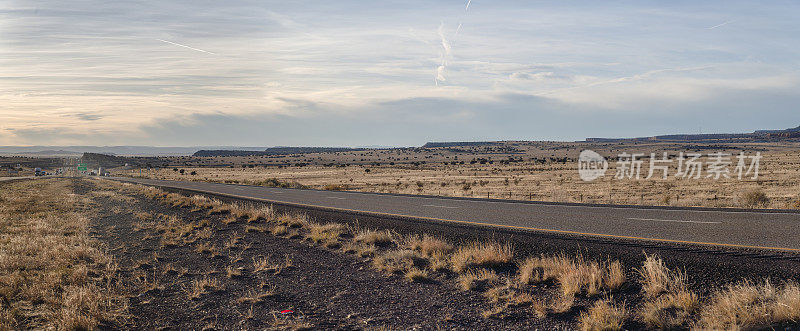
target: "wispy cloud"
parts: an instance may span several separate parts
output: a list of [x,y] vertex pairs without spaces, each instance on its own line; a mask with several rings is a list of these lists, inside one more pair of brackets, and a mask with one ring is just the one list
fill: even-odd
[[[342,126],[365,133],[352,139],[368,139],[370,133],[381,137],[375,144],[413,145],[426,138],[455,139],[537,138],[531,132],[546,132],[556,137],[581,137],[599,119],[642,115],[637,127],[645,131],[670,123],[672,132],[726,109],[736,109],[735,115],[719,121],[733,128],[750,125],[779,127],[799,121],[800,73],[797,64],[800,2],[756,3],[741,0],[701,2],[617,2],[609,4],[586,0],[545,2],[443,2],[283,1],[119,1],[83,0],[66,8],[58,0],[35,0],[33,5],[20,1],[3,2],[0,14],[0,144],[20,144],[106,141],[110,144],[144,143],[167,144],[257,144],[267,140],[280,144],[305,144],[328,141],[328,126]],[[211,134],[191,119],[215,119],[235,118]],[[285,126],[282,132],[298,132],[303,125],[320,130],[304,130],[304,135],[272,134],[262,129]],[[463,132],[483,132],[486,137],[468,137],[447,127],[447,120],[457,121]],[[628,129],[628,120],[604,123],[608,130]],[[746,21],[748,29],[738,29],[736,34],[717,33],[739,24]],[[425,113],[441,113],[440,121],[425,122]],[[173,127],[159,128],[159,123],[172,123]],[[597,114],[591,118],[574,114]]]

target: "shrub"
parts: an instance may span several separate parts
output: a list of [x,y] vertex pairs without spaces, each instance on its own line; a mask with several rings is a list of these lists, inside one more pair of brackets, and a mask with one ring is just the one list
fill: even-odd
[[780,287],[774,286],[768,282],[753,284],[749,282],[745,282],[735,285],[730,285],[722,291],[717,292],[713,295],[709,304],[701,309],[700,318],[695,328],[705,330],[718,329],[784,329],[777,326],[787,323],[794,323],[800,319],[800,286],[793,282],[787,283]]
[[758,189],[753,189],[755,190],[748,191],[743,194],[740,199],[740,204],[745,208],[764,208],[768,206],[770,201],[769,197],[762,190]]
[[383,246],[387,246],[393,242],[393,237],[391,232],[385,230],[381,231],[377,230],[362,230],[356,234],[354,239],[355,241],[370,245]]
[[392,273],[410,270],[413,267],[421,267],[425,260],[417,252],[410,250],[393,250],[378,256],[373,260],[373,265],[376,269]]
[[451,262],[453,266],[453,270],[457,272],[462,272],[474,267],[479,268],[494,268],[503,266],[511,262],[513,258],[513,248],[510,244],[488,243],[480,243],[476,242],[468,245],[459,247],[455,252],[451,258]]
[[621,330],[624,323],[625,315],[625,309],[624,305],[616,304],[610,299],[604,299],[596,302],[587,312],[581,313],[579,319],[582,330]]

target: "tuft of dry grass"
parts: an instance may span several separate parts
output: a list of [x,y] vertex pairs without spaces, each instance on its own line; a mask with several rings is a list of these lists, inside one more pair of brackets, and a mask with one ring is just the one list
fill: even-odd
[[474,242],[467,245],[458,247],[451,257],[451,261],[454,271],[459,272],[463,272],[471,268],[494,268],[503,266],[510,263],[513,258],[513,247],[509,244],[501,244],[492,242],[484,243]]
[[454,246],[446,241],[427,234],[420,236],[412,236],[407,238],[405,244],[408,248],[420,252],[424,257],[443,256],[449,254],[454,250]]
[[361,243],[383,247],[390,245],[394,242],[392,233],[388,231],[384,231],[372,230],[367,229],[358,232],[355,236],[354,240]]
[[418,254],[420,253],[411,250],[403,249],[399,249],[397,250],[392,250],[376,256],[373,261],[373,265],[376,269],[390,273],[400,272],[408,270],[414,267],[420,267],[425,260]]
[[216,247],[212,244],[202,242],[195,245],[195,252],[202,254],[209,254],[214,255],[218,252],[217,251]]
[[206,277],[194,280],[184,289],[190,299],[199,299],[202,295],[206,294],[209,290],[218,288],[220,284],[218,280],[214,278]]
[[587,261],[581,256],[570,258],[562,254],[555,256],[530,257],[519,265],[517,279],[522,284],[531,284],[554,279],[559,285],[563,296],[567,297],[582,293],[593,297],[603,291],[615,291],[625,283],[625,276],[621,264],[617,261],[609,261],[602,263],[595,261]]
[[251,208],[249,212],[249,216],[247,220],[250,223],[261,221],[265,221],[269,222],[275,219],[275,212],[271,206],[261,206],[259,207],[255,207]]
[[650,297],[655,297],[663,293],[676,293],[686,291],[687,287],[686,282],[687,278],[685,273],[679,270],[673,271],[667,268],[663,261],[660,257],[653,255],[647,255],[643,265],[638,271],[641,277],[642,288],[646,295]]
[[478,270],[471,270],[463,274],[458,277],[458,283],[463,290],[467,291],[472,290],[476,290],[486,288],[495,283],[499,280],[499,277],[495,271],[487,269],[480,269]]
[[344,225],[336,223],[319,224],[317,223],[309,222],[307,227],[309,231],[305,236],[306,239],[316,243],[322,243],[329,247],[338,245],[338,239],[348,231]]
[[713,294],[709,303],[701,308],[699,321],[692,328],[705,330],[720,329],[732,330],[781,329],[781,324],[796,323],[800,318],[800,285],[794,282],[787,282],[780,286],[774,286],[768,281],[758,284],[754,284],[750,282],[744,282],[729,286]]
[[430,277],[427,271],[414,267],[412,267],[405,272],[405,278],[413,282],[425,282],[430,280]]
[[226,274],[228,278],[236,278],[242,276],[243,268],[239,267],[232,266],[228,266],[227,268],[226,266]]
[[581,329],[586,331],[605,330],[621,330],[625,321],[626,311],[624,304],[615,304],[611,298],[605,299],[596,301],[588,311],[580,314],[579,321]]
[[742,207],[754,209],[755,208],[766,208],[770,203],[770,199],[763,190],[759,189],[754,189],[744,192],[739,198],[739,202]]
[[699,305],[699,297],[692,292],[683,290],[675,293],[665,293],[654,299],[649,300],[641,304],[639,311],[639,317],[649,328],[656,329],[675,329],[687,326]]
[[239,298],[236,300],[240,304],[255,304],[263,302],[267,298],[274,296],[276,292],[276,286],[272,285],[271,286],[265,286],[260,290],[250,289]]
[[280,214],[276,219],[278,224],[286,226],[290,228],[301,228],[305,226],[305,225],[309,223],[308,216],[304,214],[299,214],[295,215],[291,214]]
[[270,231],[273,235],[278,236],[283,236],[288,234],[289,232],[289,227],[284,225],[276,225],[271,228]]

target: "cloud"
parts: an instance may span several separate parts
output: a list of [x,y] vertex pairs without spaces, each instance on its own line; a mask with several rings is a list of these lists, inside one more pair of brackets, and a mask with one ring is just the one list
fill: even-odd
[[[160,145],[199,142],[216,145],[213,139],[262,145],[266,139],[294,143],[343,143],[409,144],[432,139],[567,138],[619,133],[635,125],[638,133],[692,131],[697,120],[709,120],[733,108],[738,119],[719,121],[719,128],[734,131],[755,124],[778,128],[800,120],[793,103],[800,89],[796,18],[800,3],[754,4],[747,2],[618,3],[574,2],[494,2],[478,9],[441,2],[256,2],[252,1],[202,2],[189,0],[124,2],[79,1],[66,8],[56,0],[9,1],[0,6],[0,144],[114,141],[120,144],[146,142]],[[448,35],[447,18],[461,17],[471,33]],[[160,39],[225,56],[186,52],[153,39]],[[710,22],[736,21],[736,34],[725,28],[706,29]],[[672,114],[692,116],[691,120],[673,120]],[[213,120],[230,126],[214,131]],[[597,122],[607,126],[602,130],[593,127]],[[439,87],[431,87],[431,74]]]

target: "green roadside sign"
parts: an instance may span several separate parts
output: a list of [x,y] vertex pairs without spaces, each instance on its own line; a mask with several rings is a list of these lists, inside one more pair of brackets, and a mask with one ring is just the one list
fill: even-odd
[[87,171],[87,167],[86,164],[78,164],[77,167],[77,171]]

